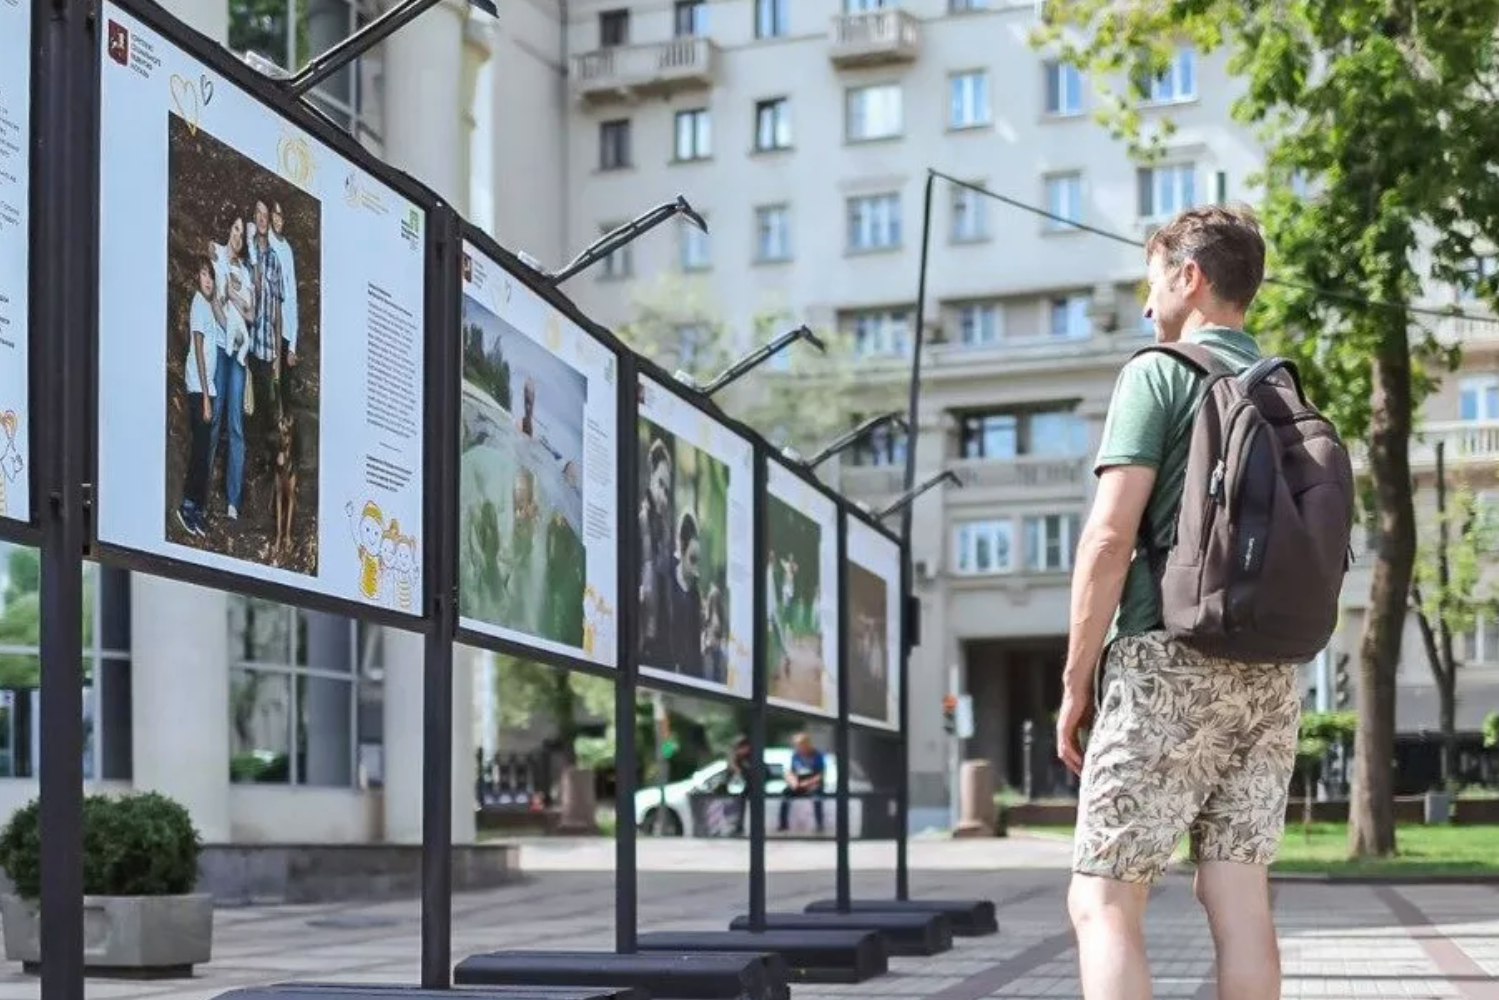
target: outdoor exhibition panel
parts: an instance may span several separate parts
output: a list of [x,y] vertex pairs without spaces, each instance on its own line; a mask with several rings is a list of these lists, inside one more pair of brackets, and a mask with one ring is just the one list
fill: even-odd
[[767,609],[761,668],[768,676],[768,704],[803,714],[838,718],[840,653],[838,627],[840,613],[838,503],[802,469],[794,470],[774,455],[766,463],[767,541],[762,570],[766,575]]
[[435,255],[431,218],[435,197],[347,141],[330,136],[272,83],[146,4],[105,2],[98,21],[99,94],[96,529],[99,545],[136,569],[249,590],[272,588],[296,600],[412,628],[430,612],[424,599],[429,502],[424,474],[433,435],[428,403],[427,277]]
[[848,617],[849,648],[845,659],[849,673],[849,719],[852,724],[898,733],[903,600],[901,590],[901,550],[898,540],[880,527],[850,512],[845,520],[848,583],[844,612]]
[[643,363],[638,381],[637,460],[638,503],[634,506],[638,660],[642,683],[692,694],[749,700],[753,695],[755,451],[752,439],[683,385],[648,372]]
[[562,666],[611,671],[619,667],[621,513],[629,507],[620,464],[632,435],[619,421],[623,347],[608,334],[574,316],[532,269],[470,227],[462,247],[462,315],[458,341],[462,367],[458,456],[459,626],[463,641]]
[[22,538],[31,521],[34,490],[32,477],[31,356],[30,349],[32,264],[33,138],[32,121],[33,60],[35,15],[32,0],[0,1],[0,537]]

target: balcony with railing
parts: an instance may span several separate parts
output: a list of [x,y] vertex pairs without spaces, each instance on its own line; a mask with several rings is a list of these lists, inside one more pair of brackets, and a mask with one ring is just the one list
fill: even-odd
[[921,32],[919,19],[908,12],[897,8],[882,9],[838,15],[833,18],[830,33],[830,58],[837,67],[844,68],[913,62],[920,53]]
[[1499,464],[1499,420],[1481,421],[1445,421],[1425,424],[1413,435],[1410,444],[1410,463],[1413,469],[1435,469],[1436,447],[1439,441],[1444,443],[1444,464],[1450,468],[1458,466]]
[[[1014,499],[1081,499],[1087,490],[1088,458],[1080,456],[1032,455],[1001,459],[952,459],[946,464],[958,477],[966,489],[951,496],[960,502]],[[895,497],[902,492],[904,465],[845,466],[840,470],[839,490],[852,498],[874,501]]]
[[663,42],[608,47],[573,56],[571,68],[572,91],[580,101],[598,103],[664,95],[680,91],[713,87],[717,71],[718,48],[709,38],[685,36]]

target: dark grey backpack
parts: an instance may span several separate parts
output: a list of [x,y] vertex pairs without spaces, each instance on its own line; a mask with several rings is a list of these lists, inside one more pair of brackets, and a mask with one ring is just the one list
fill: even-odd
[[1169,634],[1207,654],[1248,662],[1306,662],[1324,648],[1337,625],[1339,593],[1350,562],[1355,493],[1350,458],[1334,426],[1305,399],[1294,364],[1282,358],[1265,358],[1238,375],[1201,344],[1153,344],[1136,353],[1159,350],[1194,368],[1203,380],[1201,402],[1191,426],[1182,498],[1171,545],[1165,552],[1156,547],[1147,525],[1143,533],[1144,550],[1160,588],[1164,626]]

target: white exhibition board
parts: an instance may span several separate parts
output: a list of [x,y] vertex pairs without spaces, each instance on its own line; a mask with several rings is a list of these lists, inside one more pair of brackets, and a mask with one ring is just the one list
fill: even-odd
[[409,615],[422,616],[425,211],[122,9],[106,2],[101,11],[99,294],[98,536],[106,544]]

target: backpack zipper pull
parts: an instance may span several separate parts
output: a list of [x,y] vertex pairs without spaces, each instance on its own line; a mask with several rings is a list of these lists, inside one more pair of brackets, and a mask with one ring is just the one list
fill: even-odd
[[1211,475],[1208,490],[1208,494],[1210,498],[1215,500],[1219,499],[1225,474],[1225,462],[1221,457],[1217,462]]

